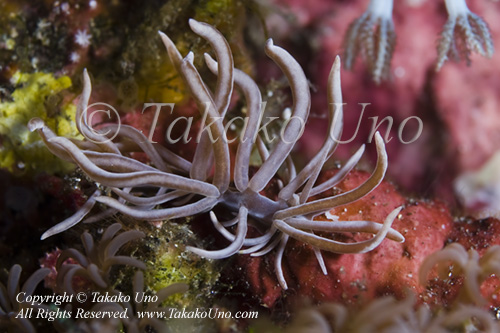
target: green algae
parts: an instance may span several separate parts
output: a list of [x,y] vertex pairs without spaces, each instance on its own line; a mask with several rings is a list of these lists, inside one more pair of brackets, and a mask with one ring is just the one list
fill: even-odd
[[146,232],[146,242],[147,249],[141,256],[146,263],[148,268],[145,273],[145,284],[151,290],[155,292],[168,286],[173,283],[185,283],[189,285],[189,291],[184,295],[176,295],[169,298],[168,302],[174,304],[185,306],[189,306],[195,304],[199,306],[205,305],[209,303],[215,284],[218,280],[220,273],[215,261],[202,258],[189,252],[185,251],[185,246],[197,242],[195,235],[190,229],[188,224],[177,224],[168,222],[168,227],[165,226],[163,222],[155,222],[156,227],[141,228]]
[[64,101],[62,93],[72,86],[71,78],[64,76],[57,78],[52,74],[39,72],[30,74],[18,72],[12,77],[11,82],[15,89],[9,98],[4,98],[0,103],[0,135],[1,139],[0,154],[0,167],[5,168],[12,172],[23,172],[44,171],[49,173],[68,172],[74,169],[73,165],[60,159],[49,152],[38,134],[30,132],[27,126],[29,120],[35,117],[41,118],[57,135],[75,138],[80,136],[76,128],[75,121],[76,108],[74,104]]

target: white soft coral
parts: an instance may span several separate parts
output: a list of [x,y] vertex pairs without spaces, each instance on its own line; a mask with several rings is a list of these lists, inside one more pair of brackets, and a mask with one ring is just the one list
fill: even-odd
[[396,40],[396,36],[392,20],[393,0],[371,0],[368,8],[363,15],[351,23],[344,40],[344,47],[345,51],[344,58],[345,69],[351,69],[357,54],[361,51],[372,75],[374,81],[378,83],[382,80],[388,78],[390,73],[390,64]]
[[439,70],[447,59],[451,57],[459,60],[463,58],[470,64],[470,56],[471,52],[476,52],[486,57],[491,57],[494,52],[494,48],[493,43],[489,29],[485,21],[480,17],[469,10],[465,0],[445,0],[446,7],[449,15],[448,19],[444,26],[438,46],[438,59],[436,65],[436,70]]
[[[344,39],[344,65],[346,69],[352,69],[357,55],[361,53],[375,82],[378,83],[389,78],[390,74],[390,65],[396,41],[396,36],[392,19],[393,5],[393,0],[370,0],[367,10],[357,19],[350,24]],[[491,57],[494,52],[493,42],[489,28],[483,19],[469,10],[465,0],[445,0],[446,7],[449,17],[442,31],[437,48],[438,56],[436,64],[436,70],[440,69],[448,58],[459,60],[464,58],[470,64],[470,53],[476,52],[486,57]]]

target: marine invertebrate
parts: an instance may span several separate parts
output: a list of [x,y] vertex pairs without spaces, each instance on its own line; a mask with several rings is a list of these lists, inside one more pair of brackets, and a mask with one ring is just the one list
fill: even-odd
[[[374,81],[378,83],[389,78],[391,59],[395,48],[396,36],[392,20],[393,0],[371,0],[366,11],[357,19],[351,23],[344,37],[345,60],[344,65],[346,69],[352,69],[356,56],[361,52]],[[449,58],[459,60],[463,58],[469,65],[471,52],[476,52],[486,57],[492,57],[494,50],[492,37],[486,22],[477,15],[469,10],[465,0],[444,0],[449,17],[443,28],[437,48],[438,57],[436,63],[437,72]]]
[[287,332],[368,332],[420,332],[424,333],[441,332],[460,332],[465,331],[496,332],[499,328],[493,317],[488,311],[476,306],[463,304],[451,310],[443,309],[435,314],[426,304],[416,305],[416,298],[414,294],[409,294],[404,300],[398,300],[391,296],[382,297],[371,302],[360,309],[349,309],[338,303],[324,303],[316,307],[306,307],[297,313]]
[[496,245],[488,248],[481,258],[476,250],[472,249],[468,251],[459,243],[451,243],[442,250],[435,253],[427,257],[421,265],[419,273],[419,279],[422,284],[426,284],[428,275],[432,268],[437,265],[437,270],[440,278],[444,279],[450,276],[463,275],[464,279],[464,285],[459,294],[459,300],[463,303],[471,303],[477,305],[484,305],[488,303],[481,294],[480,288],[482,283],[492,275],[500,276],[500,246]]
[[346,69],[352,69],[356,57],[361,50],[373,79],[377,83],[389,78],[391,60],[396,42],[396,36],[392,20],[393,0],[371,0],[369,5],[365,13],[350,24],[344,39],[345,58],[344,65]]
[[[109,273],[112,265],[128,265],[142,269],[146,269],[145,264],[137,259],[127,256],[117,256],[116,254],[123,245],[133,240],[144,237],[144,233],[137,230],[129,230],[116,235],[122,227],[121,223],[116,223],[109,226],[103,233],[99,242],[96,245],[93,238],[88,232],[84,232],[81,237],[85,250],[85,255],[79,251],[73,248],[63,250],[58,258],[56,266],[58,272],[57,277],[57,285],[63,288],[67,292],[71,294],[75,293],[73,287],[73,277],[80,276],[89,280],[95,284],[98,288],[107,289],[109,282]],[[66,263],[64,262],[71,257],[77,263]]]
[[438,53],[438,57],[435,70],[439,70],[448,58],[460,59],[464,58],[469,65],[470,62],[470,53],[474,51],[486,57],[491,57],[494,52],[494,48],[492,38],[488,27],[481,17],[470,11],[465,0],[445,0],[446,7],[449,17],[443,28],[437,49]]
[[[242,71],[234,68],[232,54],[223,35],[210,25],[190,20],[192,30],[210,43],[215,52],[217,61],[205,54],[206,65],[218,77],[214,93],[210,91],[193,64],[194,54],[190,53],[183,59],[171,39],[160,33],[172,62],[191,92],[200,110],[204,110],[208,124],[200,133],[193,161],[189,162],[161,146],[152,144],[141,132],[129,126],[106,125],[99,131],[91,128],[85,120],[77,125],[79,130],[87,139],[83,141],[73,141],[57,136],[39,119],[31,119],[29,126],[32,131],[37,130],[50,150],[59,157],[77,164],[90,178],[111,189],[117,198],[102,196],[97,191],[82,210],[46,233],[43,238],[64,230],[81,221],[96,201],[136,219],[153,220],[181,218],[209,211],[218,204],[238,214],[232,220],[220,223],[212,212],[212,221],[217,230],[232,243],[228,247],[218,250],[208,250],[192,247],[186,249],[204,257],[214,259],[225,258],[237,253],[249,253],[254,256],[262,255],[276,248],[275,270],[280,284],[287,288],[281,265],[282,256],[289,236],[314,247],[317,259],[326,274],[320,250],[341,253],[362,253],[372,250],[387,237],[401,243],[405,238],[390,226],[401,208],[396,208],[386,218],[383,224],[369,221],[315,221],[314,216],[324,213],[334,207],[348,204],[370,193],[383,180],[387,167],[387,157],[383,140],[378,132],[375,137],[378,160],[372,175],[356,189],[334,196],[307,202],[313,196],[326,191],[340,181],[357,163],[363,152],[364,146],[352,157],[338,173],[322,184],[314,184],[323,166],[336,149],[342,128],[342,100],[340,82],[340,58],[335,59],[328,82],[329,130],[322,147],[300,172],[296,170],[289,154],[300,137],[310,109],[310,93],[306,77],[300,66],[290,54],[269,40],[266,45],[266,53],[284,72],[290,84],[294,102],[290,119],[281,130],[280,137],[269,151],[258,134],[265,125],[261,110],[262,98],[256,83]],[[240,139],[233,166],[230,161],[229,148],[223,122],[235,84],[243,92],[248,108],[245,128]],[[314,233],[343,232],[376,234],[370,239],[349,243],[339,242]],[[76,119],[85,119],[91,88],[90,79],[85,71],[83,92],[77,112]],[[275,201],[261,193],[273,177],[278,177],[282,185]],[[249,159],[255,144],[263,163],[250,178]],[[129,158],[123,155],[132,151],[146,152],[154,167]],[[263,232],[261,236],[251,238],[246,235],[250,224]],[[110,130],[121,140],[111,140],[102,134]],[[226,228],[237,226],[235,235]],[[166,208],[153,209],[158,205],[167,205]],[[230,178],[232,170],[235,175],[232,183]]]
[[27,315],[22,312],[27,311],[31,307],[43,307],[43,305],[31,304],[31,302],[19,302],[18,295],[25,298],[32,295],[38,285],[50,272],[50,270],[46,268],[41,268],[34,272],[26,281],[20,290],[20,277],[22,270],[21,266],[16,264],[12,266],[9,272],[7,286],[0,282],[0,327],[6,327],[15,328],[24,332],[32,333],[36,332],[34,327]]
[[84,48],[87,48],[91,43],[91,35],[87,33],[87,30],[83,29],[85,30],[78,30],[75,35],[74,39],[75,43]]

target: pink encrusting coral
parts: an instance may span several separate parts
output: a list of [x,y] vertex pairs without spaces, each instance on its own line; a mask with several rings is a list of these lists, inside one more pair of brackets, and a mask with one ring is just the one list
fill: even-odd
[[[405,205],[394,224],[405,236],[406,242],[401,244],[386,242],[370,253],[349,255],[329,254],[324,255],[327,275],[315,264],[315,255],[311,247],[294,242],[287,252],[284,270],[294,282],[290,287],[299,295],[309,297],[316,301],[340,301],[347,304],[358,304],[372,299],[383,294],[391,294],[402,298],[407,288],[418,294],[426,289],[420,285],[418,278],[419,268],[425,257],[442,248],[453,227],[453,220],[447,207],[441,202],[408,200],[398,193],[392,184],[384,181],[379,187],[368,196],[348,206],[332,209],[329,213],[341,220],[351,221],[376,219],[396,207]],[[277,282],[268,271],[267,257],[262,260],[248,259],[239,262],[246,266],[247,275],[254,292],[259,295],[263,304],[272,307],[282,294]],[[347,191],[365,180],[369,174],[358,171],[349,174],[344,181],[333,189],[336,193]],[[338,236],[341,241],[359,241],[362,236],[356,233],[350,236]],[[328,171],[318,181],[326,179],[334,172]]]
[[[394,224],[407,240],[402,244],[385,242],[372,252],[361,255],[350,255],[328,254],[324,255],[327,276],[315,263],[315,256],[310,246],[294,242],[286,253],[284,272],[290,282],[291,294],[308,298],[316,302],[335,302],[347,305],[358,306],[368,303],[384,295],[392,295],[401,300],[411,294],[419,295],[418,300],[434,308],[452,308],[458,304],[472,304],[486,308],[500,307],[500,280],[493,274],[498,264],[498,246],[500,242],[500,222],[492,218],[485,220],[461,219],[455,222],[446,204],[436,201],[410,200],[401,195],[391,183],[383,182],[371,195],[345,208],[339,207],[330,211],[329,218],[345,220],[375,219],[394,206],[405,205]],[[284,293],[269,269],[272,258],[241,258],[239,262],[245,269],[251,292],[259,297],[261,304],[272,307],[281,302]],[[347,190],[365,179],[368,175],[363,172],[352,172],[349,176],[333,190],[338,192]],[[436,274],[434,267],[439,258],[452,258],[448,261],[441,259],[443,268],[449,267],[444,276]],[[454,244],[452,248],[463,248],[451,256],[445,256],[446,244]],[[478,288],[480,295],[469,292],[472,288]],[[359,240],[359,233],[349,237],[354,240]],[[289,293],[286,304],[292,304]],[[475,266],[483,268],[476,271]],[[341,240],[349,238],[344,235]]]

